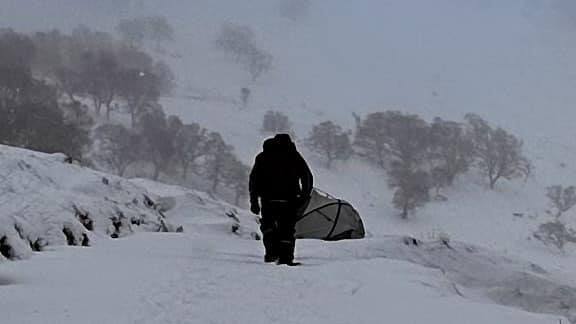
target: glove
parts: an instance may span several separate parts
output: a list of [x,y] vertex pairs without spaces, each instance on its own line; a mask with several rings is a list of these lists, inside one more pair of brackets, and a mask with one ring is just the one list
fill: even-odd
[[297,197],[297,204],[299,207],[303,207],[307,203],[310,198],[310,196],[305,195],[301,195]]
[[251,212],[256,215],[259,215],[261,210],[258,202],[252,202],[250,208]]

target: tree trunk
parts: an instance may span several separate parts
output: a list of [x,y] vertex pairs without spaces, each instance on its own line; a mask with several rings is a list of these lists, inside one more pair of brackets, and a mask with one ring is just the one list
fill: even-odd
[[383,155],[381,151],[378,151],[377,153],[378,157],[378,161],[377,162],[380,168],[385,169],[386,169],[385,163]]
[[213,180],[212,186],[211,189],[211,193],[216,194],[217,192],[217,188],[219,184],[220,181],[219,180],[218,176],[216,175]]
[[449,172],[447,181],[448,185],[448,186],[452,186],[454,184],[456,177],[456,176],[453,172]]
[[153,179],[154,181],[158,181],[160,175],[161,167],[159,164],[160,163],[152,163],[154,164],[154,168]]
[[327,160],[326,163],[326,168],[329,169],[330,169],[333,161],[334,160],[332,156],[328,150],[326,153]]
[[102,103],[99,99],[95,98],[93,98],[93,103],[95,111],[97,115],[100,115],[101,111]]
[[118,174],[120,177],[124,177],[124,175],[128,165],[124,165],[118,168]]
[[130,107],[131,123],[131,127],[134,129],[136,126],[136,109],[134,107]]
[[490,189],[493,190],[495,189],[495,186],[497,182],[499,179],[499,177],[490,177]]
[[496,184],[500,177],[500,173],[496,170],[496,167],[490,166],[488,170],[488,175],[490,183],[490,189],[492,190],[494,189]]
[[408,218],[408,203],[404,203],[401,216],[403,220]]
[[190,164],[188,161],[183,160],[181,161],[182,171],[182,178],[184,181],[187,180],[187,177]]
[[113,110],[111,102],[110,102],[106,104],[106,117],[107,121],[110,121],[111,114],[112,108]]

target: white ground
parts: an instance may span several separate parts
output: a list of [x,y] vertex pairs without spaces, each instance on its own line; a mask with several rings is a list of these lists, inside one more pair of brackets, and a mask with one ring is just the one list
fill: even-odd
[[[340,255],[343,250],[348,254],[355,244],[340,243],[328,245],[315,242],[301,243],[300,259],[306,264],[298,269],[262,264],[260,242],[235,238],[220,234],[187,234],[142,234],[115,241],[104,241],[92,248],[61,248],[37,255],[26,261],[3,264],[0,270],[0,309],[3,323],[380,323],[507,323],[530,324],[557,323],[559,317],[532,314],[482,301],[473,301],[459,296],[441,271],[380,257],[358,259]],[[375,245],[382,243],[375,240],[367,244]]]
[[[576,51],[572,30],[550,27],[523,0],[510,1],[501,6],[494,1],[366,1],[385,4],[385,11],[347,1],[318,2],[309,19],[299,24],[277,19],[271,1],[173,1],[145,1],[144,11],[169,15],[178,30],[175,55],[170,61],[177,73],[181,88],[163,102],[168,112],[222,133],[246,163],[250,163],[264,136],[259,130],[264,112],[270,108],[288,113],[301,140],[315,123],[330,119],[352,129],[352,111],[363,114],[384,109],[401,109],[426,116],[458,119],[471,110],[521,136],[536,169],[532,179],[501,184],[496,192],[489,192],[480,176],[470,173],[446,193],[448,201],[429,204],[408,221],[397,219],[383,173],[359,161],[336,164],[334,170],[325,170],[315,154],[302,150],[311,164],[319,187],[352,203],[360,211],[370,235],[365,241],[340,243],[298,242],[298,257],[305,265],[295,269],[261,264],[262,244],[249,239],[256,228],[251,216],[238,210],[242,225],[238,235],[229,233],[233,222],[223,214],[234,208],[205,195],[141,180],[120,183],[130,188],[128,195],[116,192],[124,201],[147,192],[156,196],[172,196],[168,218],[174,224],[184,224],[184,234],[138,233],[119,240],[104,239],[105,226],[93,238],[92,248],[53,247],[24,261],[0,263],[0,322],[13,323],[381,323],[558,323],[562,314],[573,317],[576,257],[572,244],[562,253],[529,239],[539,223],[550,220],[544,188],[552,184],[576,185],[576,168],[570,164],[576,157],[573,141],[574,66],[571,59]],[[13,238],[13,210],[39,198],[66,203],[52,210],[60,227],[64,220],[73,220],[69,204],[85,198],[92,209],[104,198],[99,174],[80,175],[78,169],[67,169],[48,163],[49,179],[66,182],[44,195],[46,183],[18,168],[18,161],[30,159],[5,153],[13,168],[32,185],[16,182],[19,192],[0,195],[0,222]],[[212,41],[222,21],[252,24],[261,45],[275,54],[274,70],[256,83],[249,82],[244,71],[213,49]],[[62,6],[35,5],[43,19],[22,19],[23,14],[9,14],[20,1],[7,0],[6,14],[17,27],[29,28],[28,20],[43,28],[89,21],[111,30],[110,15],[103,19],[69,5],[69,0],[52,1]],[[239,88],[250,85],[254,97],[246,111],[238,110]],[[432,242],[419,247],[405,246],[398,235],[410,235]],[[453,250],[435,242],[441,235],[451,237]],[[44,214],[41,203],[28,216],[35,221]],[[564,221],[576,225],[575,213],[564,215]],[[55,243],[66,242],[60,232],[54,232]],[[75,188],[89,187],[88,196]],[[557,315],[526,314],[526,310]],[[62,10],[70,20],[57,17]],[[23,257],[31,253],[22,245]],[[190,99],[202,94],[204,101]]]
[[[564,316],[573,317],[570,308],[576,307],[576,285],[561,272],[501,255],[497,252],[466,244],[451,242],[446,246],[436,240],[418,245],[406,244],[405,238],[374,233],[366,240],[331,243],[312,241],[298,242],[298,257],[305,265],[295,268],[263,264],[261,242],[252,239],[257,226],[253,216],[199,192],[139,179],[128,181],[62,162],[59,156],[42,154],[1,146],[0,165],[10,176],[3,179],[3,189],[12,199],[3,201],[0,217],[3,225],[0,229],[14,243],[20,239],[10,231],[10,222],[16,222],[23,214],[34,227],[36,234],[51,239],[44,251],[24,260],[0,263],[0,313],[4,323],[264,323],[380,323],[384,320],[395,323],[555,323]],[[106,222],[107,208],[97,208],[96,202],[121,199],[124,195],[148,194],[165,207],[168,223],[184,225],[184,233],[151,233],[134,230],[134,234],[113,241],[99,225],[91,234],[91,248],[63,247],[65,240],[54,228],[74,219],[73,212],[64,206],[82,200],[97,222]],[[45,222],[41,210],[17,207],[37,197],[42,191],[47,212],[60,210],[61,215],[49,217],[52,222]],[[116,188],[126,188],[118,192],[99,182],[103,176],[117,182]],[[240,228],[232,234],[231,227],[238,222],[225,215],[232,210],[238,215]],[[9,166],[25,163],[30,166],[17,172]],[[52,179],[38,182],[32,187],[29,179]],[[31,256],[30,251],[17,257]],[[525,311],[553,314],[544,315]]]

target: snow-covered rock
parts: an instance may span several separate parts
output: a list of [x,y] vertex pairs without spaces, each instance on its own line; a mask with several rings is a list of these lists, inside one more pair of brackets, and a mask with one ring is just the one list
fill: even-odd
[[210,232],[223,233],[231,233],[242,238],[251,239],[260,239],[258,227],[259,222],[258,217],[251,214],[247,211],[218,199],[204,192],[172,185],[159,183],[151,180],[138,178],[140,179],[131,179],[130,181],[158,197],[157,202],[159,208],[165,211],[167,215],[171,215],[171,219],[178,222],[179,224],[183,224],[187,232],[206,233]]
[[[25,258],[35,251],[44,250],[47,246],[62,245],[91,245],[100,238],[125,236],[135,232],[150,231],[174,232],[182,229],[164,216],[165,206],[159,202],[170,201],[170,192],[153,193],[145,187],[155,187],[150,182],[145,186],[139,185],[142,181],[132,181],[65,162],[66,158],[63,154],[45,154],[7,146],[0,145],[0,253],[0,260],[8,258],[13,259]],[[172,187],[173,201],[196,213],[206,209],[211,209],[211,216],[220,213],[222,217],[213,221],[229,232],[233,229],[240,234],[250,236],[250,232],[242,227],[239,220],[232,219],[225,214],[234,215],[232,206],[223,204],[197,193]]]
[[[414,303],[427,310],[422,315],[436,322],[452,322],[463,318],[472,323],[482,323],[475,315],[488,310],[492,322],[533,323],[575,318],[576,290],[572,281],[541,266],[474,245],[451,241],[448,237],[427,243],[410,237],[376,235],[365,240],[332,243],[305,241],[298,243],[298,258],[304,262],[301,272],[282,273],[280,268],[272,270],[262,263],[257,222],[255,216],[201,192],[143,179],[124,179],[65,162],[65,157],[59,154],[51,155],[0,145],[0,251],[12,258],[23,258],[47,246],[70,245],[97,245],[86,252],[74,249],[50,248],[56,251],[48,256],[36,257],[25,263],[5,264],[1,273],[0,308],[10,321],[40,323],[46,318],[65,323],[77,321],[87,315],[90,320],[118,321],[114,314],[124,313],[121,322],[229,322],[238,317],[257,323],[266,323],[271,319],[266,312],[279,300],[294,314],[296,322],[333,321],[340,318],[345,323],[357,318],[362,322],[371,323],[383,318],[378,312],[382,307],[378,300],[393,302],[398,308],[388,309],[385,317],[395,322],[405,319],[423,320],[408,311]],[[114,241],[107,239],[137,232],[177,231],[172,223],[181,224],[182,235],[136,235],[129,240]],[[261,297],[245,299],[246,304],[221,312],[213,311],[222,299],[228,306],[247,293]],[[67,313],[52,313],[61,306],[42,302],[58,288]],[[19,282],[32,282],[40,276],[46,279],[43,285],[13,285]],[[94,295],[63,287],[75,287],[84,283]],[[123,263],[123,269],[103,271],[108,265]],[[34,305],[37,313],[26,313],[27,307]],[[356,312],[341,312],[352,304]],[[292,321],[287,318],[276,318],[285,324]],[[100,278],[91,284],[85,278]],[[104,309],[116,309],[118,313],[110,313]],[[134,300],[133,304],[125,305],[125,300]],[[93,307],[85,308],[84,301]],[[460,305],[450,313],[453,305]]]

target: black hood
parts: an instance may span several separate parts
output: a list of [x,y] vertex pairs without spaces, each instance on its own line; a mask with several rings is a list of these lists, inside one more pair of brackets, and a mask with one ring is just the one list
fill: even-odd
[[274,152],[275,150],[275,139],[273,138],[267,138],[263,143],[263,152]]
[[274,137],[275,143],[276,141],[276,146],[279,152],[287,153],[296,151],[296,147],[289,134],[278,134]]

